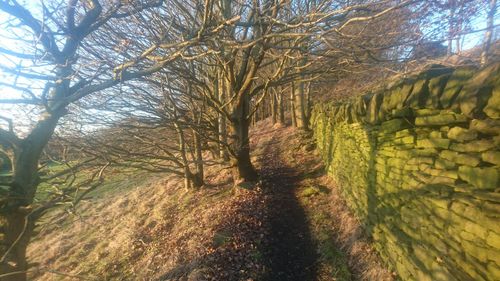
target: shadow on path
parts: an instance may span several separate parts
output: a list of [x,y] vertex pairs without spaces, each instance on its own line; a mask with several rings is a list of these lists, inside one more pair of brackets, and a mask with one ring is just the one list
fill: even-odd
[[266,206],[266,212],[268,216],[266,221],[269,232],[267,248],[262,250],[264,262],[268,271],[263,280],[268,281],[291,280],[304,281],[316,279],[316,265],[317,255],[312,241],[308,223],[305,212],[294,194],[300,180],[300,172],[289,166],[283,161],[281,147],[286,144],[279,145],[279,141],[274,136],[266,145],[261,158],[262,168],[260,172],[262,180],[262,191],[267,195]]

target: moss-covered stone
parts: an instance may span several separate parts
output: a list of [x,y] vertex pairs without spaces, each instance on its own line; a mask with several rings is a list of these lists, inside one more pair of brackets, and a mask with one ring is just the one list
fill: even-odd
[[500,266],[495,262],[488,262],[487,267],[487,271],[491,280],[500,280]]
[[430,116],[439,115],[442,111],[438,109],[426,108],[421,108],[419,109],[415,109],[413,110],[416,117]]
[[434,158],[430,157],[415,157],[407,161],[408,164],[422,164],[420,163],[433,164],[434,162]]
[[474,118],[479,117],[485,113],[482,112],[491,96],[493,87],[488,82],[496,75],[498,75],[500,64],[494,64],[477,73],[466,83],[457,98],[456,102],[461,112],[470,118]]
[[462,165],[466,165],[474,167],[478,165],[480,162],[480,158],[474,155],[458,153],[458,152],[448,150],[444,150],[440,152],[440,158]]
[[428,86],[429,87],[430,97],[426,102],[426,106],[432,108],[440,108],[440,98],[443,92],[445,86],[447,82],[451,75],[449,74],[445,74],[440,76],[430,79]]
[[457,165],[455,162],[443,159],[436,159],[435,162],[435,167],[438,169],[444,169],[442,170],[448,169],[452,169],[456,167]]
[[381,93],[375,93],[377,94],[373,94],[369,101],[367,110],[366,115],[366,119],[368,123],[372,124],[376,124],[379,120],[378,115],[379,110],[383,99],[383,97]]
[[[412,84],[396,83],[384,92],[379,92],[378,103],[372,94],[363,96],[369,103],[365,114],[358,98],[349,105],[320,105],[315,107],[312,118],[312,127],[322,156],[327,163],[328,172],[343,188],[341,192],[348,205],[373,235],[377,249],[385,260],[396,268],[401,278],[407,280],[488,280],[498,272],[499,241],[500,198],[499,189],[500,120],[490,113],[495,104],[488,105],[497,92],[487,93],[488,89],[496,89],[500,81],[498,72],[475,74],[473,79],[467,80],[474,74],[474,70],[462,68],[455,70],[444,86],[440,79],[446,80],[446,73],[426,73],[410,79]],[[471,109],[464,102],[464,97],[472,97]],[[483,83],[478,83],[480,75],[484,75]],[[468,115],[458,113],[465,108]],[[403,85],[410,85],[406,90],[406,99]],[[471,80],[474,85],[467,85]],[[346,124],[351,119],[354,123]],[[483,98],[489,102],[482,103]]]
[[498,86],[493,89],[491,96],[487,102],[487,103],[484,109],[485,114],[489,117],[496,119],[500,119],[500,86]]
[[451,145],[450,148],[451,150],[461,152],[482,152],[490,150],[496,148],[497,146],[493,140],[485,139],[481,139],[483,140],[478,140],[472,141],[465,143],[456,143]]
[[438,115],[427,116],[417,117],[415,120],[415,125],[418,126],[429,126],[446,125],[450,125],[459,123],[463,123],[467,122],[467,118],[464,115],[448,112],[447,113],[443,113]]
[[[486,243],[490,246],[495,248],[496,249],[500,250],[500,234],[497,233],[493,231],[488,231],[488,233],[486,239]],[[499,230],[500,232],[500,229],[498,229]]]
[[494,164],[498,166],[500,166],[500,151],[488,151],[481,154],[481,156],[483,161]]
[[447,136],[450,139],[460,142],[468,141],[473,140],[477,138],[477,132],[472,130],[470,130],[460,127],[453,127],[448,131]]
[[428,84],[428,80],[424,79],[420,79],[414,83],[412,91],[405,103],[405,106],[408,106],[412,108],[419,108],[423,106],[429,95]]
[[414,114],[413,109],[408,107],[403,107],[405,108],[393,109],[391,115],[395,118],[410,118],[414,116]]
[[411,127],[411,125],[407,120],[403,119],[394,119],[389,121],[383,122],[380,126],[380,132],[385,133],[392,133],[401,130]]
[[498,187],[498,170],[494,168],[484,168],[465,166],[460,166],[458,172],[460,178],[474,186],[475,188],[482,189],[493,189]]
[[440,103],[443,108],[449,108],[452,104],[456,98],[463,86],[466,80],[472,77],[476,70],[477,69],[471,68],[457,68],[448,80],[446,85],[440,98]]
[[474,130],[483,134],[492,135],[500,135],[500,120],[495,120],[487,119],[483,120],[475,119],[470,121],[469,129]]
[[448,149],[450,145],[450,140],[448,139],[439,139],[435,138],[437,139],[425,139],[417,140],[416,145],[417,148],[439,148]]

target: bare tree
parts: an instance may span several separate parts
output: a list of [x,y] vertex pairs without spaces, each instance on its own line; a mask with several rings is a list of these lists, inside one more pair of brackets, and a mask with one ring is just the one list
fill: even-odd
[[484,65],[488,63],[488,57],[490,52],[493,35],[494,18],[496,13],[497,5],[497,1],[495,0],[490,0],[489,3],[489,9],[487,15],[487,28],[484,39],[483,49],[481,55],[481,64]]
[[[61,120],[71,109],[72,104],[91,95],[130,80],[149,75],[161,69],[174,60],[183,57],[187,47],[201,40],[202,32],[189,39],[174,37],[175,33],[167,33],[174,23],[174,18],[169,23],[168,8],[162,9],[163,1],[118,1],[102,3],[98,0],[84,1],[75,0],[55,1],[45,4],[24,6],[13,0],[0,1],[0,10],[10,31],[6,41],[20,47],[18,52],[2,46],[0,53],[10,61],[21,60],[19,64],[1,65],[2,71],[11,75],[9,81],[3,82],[1,86],[11,88],[14,98],[1,98],[0,104],[15,104],[30,108],[39,117],[25,129],[16,131],[16,122],[4,117],[6,127],[0,129],[0,140],[4,152],[9,155],[12,163],[12,176],[7,183],[0,183],[6,189],[2,194],[0,217],[2,222],[1,233],[0,270],[3,280],[25,280],[28,266],[25,254],[37,218],[47,205],[33,204],[41,178],[39,166],[42,153]],[[161,22],[163,28],[155,30],[144,28],[146,22]],[[102,176],[102,171],[95,175]],[[70,171],[77,169],[71,166]],[[131,45],[132,40],[137,44]]]

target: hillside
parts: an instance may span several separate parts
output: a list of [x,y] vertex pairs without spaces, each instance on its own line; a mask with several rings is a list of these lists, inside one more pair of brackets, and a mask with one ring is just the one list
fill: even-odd
[[29,260],[41,266],[30,275],[34,280],[392,280],[394,276],[380,265],[377,257],[367,243],[359,226],[339,196],[339,189],[325,175],[312,140],[292,127],[274,126],[267,119],[252,130],[252,158],[262,174],[262,179],[253,189],[233,188],[229,170],[214,165],[207,172],[207,184],[199,190],[185,190],[180,178],[168,175],[134,174],[109,184],[91,199],[80,204],[73,213],[57,213],[58,222],[43,227],[28,251]]

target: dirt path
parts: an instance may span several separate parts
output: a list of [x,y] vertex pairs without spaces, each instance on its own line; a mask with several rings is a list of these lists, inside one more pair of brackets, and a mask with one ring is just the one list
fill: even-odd
[[269,199],[267,200],[268,216],[267,227],[269,227],[269,248],[264,253],[264,262],[270,270],[263,280],[304,280],[315,280],[317,255],[311,237],[307,217],[295,194],[296,189],[299,185],[300,177],[300,171],[288,166],[282,157],[283,144],[274,136],[265,146],[261,160],[262,165],[261,169],[262,189]]

